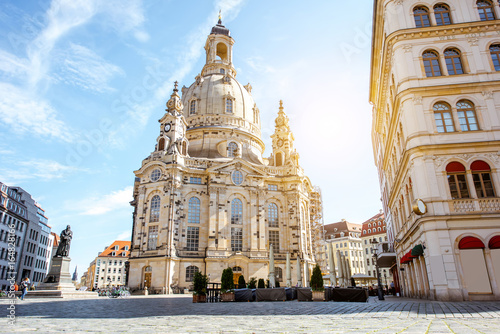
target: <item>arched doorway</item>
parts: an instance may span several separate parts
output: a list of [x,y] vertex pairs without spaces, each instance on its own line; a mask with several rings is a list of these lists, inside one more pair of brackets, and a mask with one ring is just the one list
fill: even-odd
[[151,288],[152,272],[152,267],[150,266],[148,266],[144,268],[144,278],[143,283],[144,281],[144,287],[146,287],[149,289]]
[[233,272],[233,281],[236,287],[238,284],[239,278],[242,274],[242,268],[238,266],[236,266],[232,268]]

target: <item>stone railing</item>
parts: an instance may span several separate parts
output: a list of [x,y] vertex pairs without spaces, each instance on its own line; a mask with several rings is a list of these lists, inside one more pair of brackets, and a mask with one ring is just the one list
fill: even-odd
[[463,213],[486,212],[500,212],[500,198],[483,198],[479,199],[465,199],[455,200],[449,201],[449,205],[451,213]]
[[208,167],[207,162],[208,161],[201,161],[197,159],[189,158],[185,158],[184,161],[184,163],[186,167],[197,168],[204,168],[204,169]]

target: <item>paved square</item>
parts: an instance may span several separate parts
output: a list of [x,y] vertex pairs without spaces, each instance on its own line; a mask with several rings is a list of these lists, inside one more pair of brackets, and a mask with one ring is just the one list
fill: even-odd
[[[466,302],[454,303],[434,302],[390,297],[382,302],[371,296],[369,303],[309,302],[278,302],[222,303],[193,304],[190,295],[159,295],[155,296],[134,296],[124,299],[111,299],[104,297],[93,299],[28,299],[16,302],[16,323],[12,326],[7,324],[7,319],[4,315],[0,329],[1,333],[32,332],[51,333],[56,332],[79,333],[89,332],[100,333],[265,333],[500,333],[500,302]],[[5,315],[9,299],[1,298],[0,305]]]

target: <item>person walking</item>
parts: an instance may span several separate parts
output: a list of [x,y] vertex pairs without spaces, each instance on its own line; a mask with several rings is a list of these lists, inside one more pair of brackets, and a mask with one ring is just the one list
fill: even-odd
[[19,287],[21,289],[22,293],[19,299],[24,300],[24,298],[26,295],[28,291],[28,286],[29,288],[30,281],[28,277],[24,278]]

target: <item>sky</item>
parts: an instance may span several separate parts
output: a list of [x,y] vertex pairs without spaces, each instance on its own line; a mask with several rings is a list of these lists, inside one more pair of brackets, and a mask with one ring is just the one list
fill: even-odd
[[266,146],[265,158],[269,156],[275,117],[281,100],[289,118],[301,164],[313,184],[321,187],[325,224],[346,220],[359,224],[377,214],[382,207],[371,142],[371,106],[368,99],[371,38],[372,0],[357,1],[355,16],[350,2],[329,1],[193,0],[182,1],[156,0],[55,0],[51,1],[0,1],[0,112],[0,180],[8,185],[22,187],[44,208],[53,231],[59,234],[69,223],[74,233],[70,254],[72,272],[77,265],[80,277],[94,258],[115,240],[130,240],[132,225],[132,206],[133,172],[154,149],[159,130],[157,121],[162,117],[175,81],[189,87],[204,65],[205,58],[204,43],[221,10],[223,24],[229,29],[234,40],[233,61],[239,83],[253,85],[252,95],[260,111],[263,139]]

